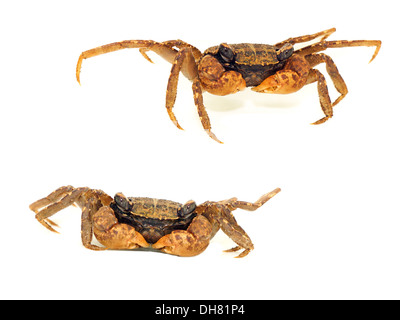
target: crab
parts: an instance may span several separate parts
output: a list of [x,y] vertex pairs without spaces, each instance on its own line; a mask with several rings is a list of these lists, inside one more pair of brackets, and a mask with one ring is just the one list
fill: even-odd
[[[222,143],[211,130],[210,120],[204,106],[202,92],[206,91],[212,94],[222,96],[235,93],[249,87],[256,92],[264,93],[287,94],[296,92],[306,85],[317,81],[318,94],[324,117],[311,124],[319,124],[323,123],[333,116],[333,107],[339,103],[348,93],[348,89],[335,64],[329,56],[323,53],[317,53],[330,48],[335,48],[361,46],[375,46],[376,48],[370,62],[377,56],[381,46],[380,40],[325,41],[336,29],[332,28],[313,34],[291,38],[273,45],[244,43],[236,44],[223,43],[209,48],[202,53],[199,49],[181,40],[174,40],[162,42],[157,42],[150,40],[130,40],[112,43],[98,47],[82,52],[78,60],[76,71],[76,79],[80,84],[80,72],[83,59],[127,48],[139,48],[141,53],[148,61],[153,62],[146,53],[151,50],[173,64],[168,82],[166,97],[166,109],[171,120],[178,128],[182,129],[173,112],[177,91],[178,78],[180,72],[191,81],[194,100],[203,127],[210,137],[218,142]],[[324,75],[314,67],[325,62],[327,72],[340,95],[332,104]],[[320,37],[318,42],[295,50],[293,45],[310,41]]]
[[[279,187],[262,196],[255,203],[240,201],[236,198],[215,202],[209,200],[197,206],[193,199],[183,204],[172,201],[160,199],[140,197],[127,197],[117,192],[113,198],[101,190],[84,187],[75,188],[71,186],[64,186],[57,189],[45,197],[31,204],[30,209],[36,213],[36,219],[49,230],[55,232],[58,225],[49,218],[60,210],[74,204],[82,208],[81,229],[82,244],[87,248],[92,250],[149,248],[173,255],[188,257],[197,255],[204,251],[213,237],[220,228],[238,245],[226,252],[234,252],[242,250],[236,257],[242,258],[255,248],[250,238],[238,224],[231,212],[238,208],[250,211],[256,210],[280,191]],[[92,244],[93,234],[102,246]]]

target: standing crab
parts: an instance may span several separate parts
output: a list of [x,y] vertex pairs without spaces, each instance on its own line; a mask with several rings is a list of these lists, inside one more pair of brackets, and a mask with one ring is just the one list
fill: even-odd
[[[36,213],[36,219],[49,230],[56,232],[53,226],[58,227],[54,222],[49,219],[55,213],[73,204],[78,205],[82,210],[81,236],[84,247],[94,250],[152,248],[172,255],[185,256],[193,256],[201,253],[206,249],[211,239],[220,227],[238,246],[227,251],[228,253],[244,249],[237,257],[244,257],[255,247],[246,232],[239,226],[231,212],[238,208],[250,211],[254,211],[279,192],[278,188],[264,195],[254,203],[240,201],[235,198],[216,202],[208,201],[197,206],[192,200],[182,204],[173,201],[150,198],[136,197],[126,197],[121,193],[115,194],[114,199],[101,190],[90,189],[86,187],[76,188],[69,186],[64,186],[56,190],[47,196],[31,204],[30,209]],[[100,247],[91,243],[93,235],[105,247]]]
[[[76,73],[77,80],[80,84],[80,72],[83,59],[127,48],[139,48],[143,56],[152,63],[146,52],[150,50],[156,53],[171,63],[172,67],[167,87],[166,106],[170,118],[178,128],[182,130],[172,110],[176,99],[178,78],[180,72],[191,81],[195,104],[203,127],[210,137],[221,143],[211,130],[211,124],[203,103],[202,92],[204,90],[216,95],[225,95],[235,93],[247,87],[252,87],[253,92],[285,94],[296,92],[307,84],[317,82],[320,104],[325,116],[312,124],[321,124],[333,116],[333,107],[343,99],[348,91],[345,83],[332,59],[327,55],[318,52],[331,48],[362,46],[375,46],[376,50],[370,62],[375,58],[379,51],[382,42],[377,40],[325,41],[336,29],[332,28],[315,34],[291,38],[273,45],[243,43],[239,44],[229,44],[223,43],[218,46],[213,46],[202,52],[193,46],[180,40],[157,42],[150,40],[128,40],[105,45],[83,52],[80,56],[77,64]],[[324,75],[313,67],[325,62],[327,72],[340,95],[332,104],[330,98]],[[319,37],[320,41],[295,51],[293,45],[310,41]]]

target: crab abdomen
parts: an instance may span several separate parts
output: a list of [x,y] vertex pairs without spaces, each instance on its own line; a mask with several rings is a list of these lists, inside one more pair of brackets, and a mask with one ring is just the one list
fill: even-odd
[[250,87],[257,86],[263,82],[267,78],[283,68],[286,62],[280,62],[273,65],[268,65],[264,66],[260,65],[236,65],[236,71],[241,74],[246,83],[246,87]]
[[175,230],[186,230],[189,226],[195,216],[193,214],[190,218],[182,219],[171,220],[167,220],[151,219],[137,216],[133,216],[129,223],[131,225],[145,238],[147,242],[151,244],[156,243],[159,239],[165,235],[169,234]]

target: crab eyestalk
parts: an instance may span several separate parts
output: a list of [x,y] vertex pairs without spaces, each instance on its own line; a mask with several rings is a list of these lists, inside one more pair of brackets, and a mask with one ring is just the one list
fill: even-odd
[[122,210],[127,212],[131,210],[132,209],[132,205],[127,197],[125,197],[122,193],[118,193],[114,196],[114,200],[118,207]]
[[192,213],[193,213],[196,208],[196,203],[192,200],[190,200],[187,202],[178,209],[178,216],[181,217],[185,217]]
[[221,43],[219,47],[218,52],[221,58],[226,62],[232,62],[234,59],[234,53],[232,49],[228,44],[224,43]]
[[294,51],[294,48],[292,44],[288,43],[287,43],[281,47],[281,48],[277,50],[276,55],[277,53],[277,59],[280,61],[284,61],[291,57]]

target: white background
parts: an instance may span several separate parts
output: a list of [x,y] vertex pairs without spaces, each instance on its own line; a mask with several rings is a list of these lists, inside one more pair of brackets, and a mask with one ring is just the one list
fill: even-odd
[[[0,298],[111,299],[399,299],[400,278],[399,139],[398,19],[394,1],[348,1],[325,4],[319,1],[220,1],[203,0],[195,4],[187,1],[67,1],[38,1],[2,2],[0,7],[1,53],[0,65],[1,145],[1,213]],[[333,27],[338,28],[331,40],[378,39],[384,43],[376,60],[369,64],[374,48],[331,49],[326,51],[335,61],[349,88],[349,95],[334,109],[334,117],[321,126],[308,125],[322,117],[315,83],[292,95],[274,96],[247,91],[227,97],[204,96],[214,133],[225,143],[220,145],[209,138],[202,128],[194,105],[189,81],[180,77],[175,113],[184,131],[177,130],[169,119],[164,104],[170,65],[156,55],[149,53],[155,64],[149,64],[135,48],[108,54],[83,61],[80,87],[75,78],[75,67],[80,52],[101,45],[126,39],[185,40],[202,50],[222,42],[235,43],[248,42],[273,44],[289,37],[313,33]],[[208,200],[220,200],[236,196],[242,200],[251,201],[279,186],[283,191],[256,212],[236,211],[234,216],[254,241],[255,249],[245,259],[234,259],[232,254],[221,252],[235,244],[221,232],[212,240],[208,249],[197,257],[183,258],[151,252],[110,251],[96,252],[85,249],[80,241],[80,210],[72,206],[53,217],[61,227],[60,234],[51,233],[38,224],[27,205],[66,184],[99,188],[112,195],[121,191],[130,196],[147,196],[185,202],[192,198],[198,203]],[[328,83],[332,100],[338,96],[332,84]]]

